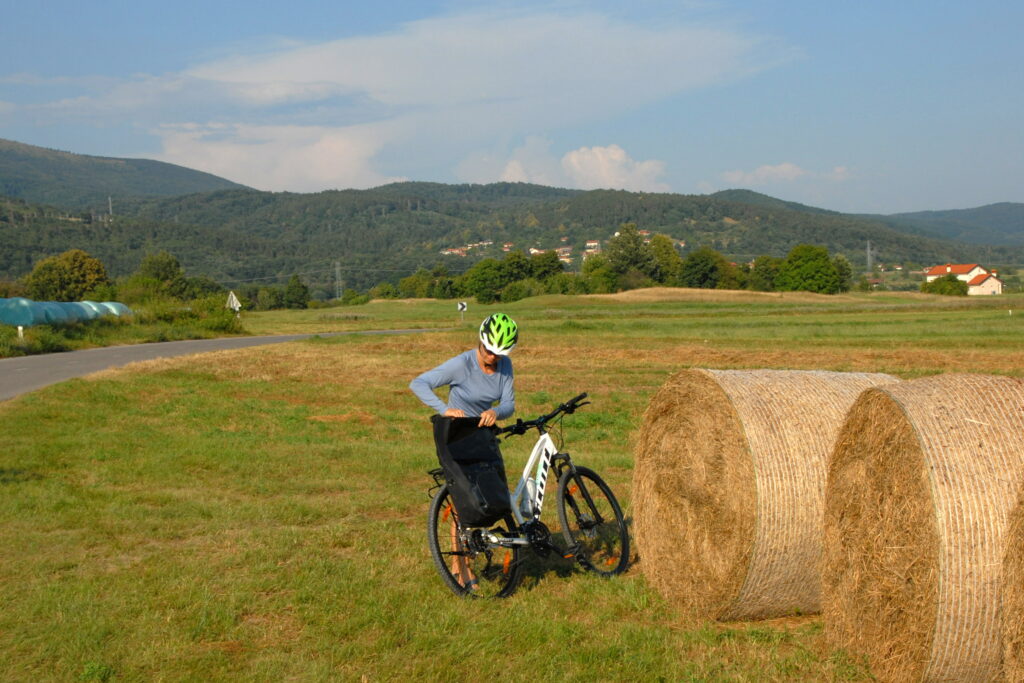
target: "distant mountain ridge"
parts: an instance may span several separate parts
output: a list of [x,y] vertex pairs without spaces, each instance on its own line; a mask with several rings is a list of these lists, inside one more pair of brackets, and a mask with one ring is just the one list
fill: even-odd
[[[308,194],[226,190],[173,197],[123,200],[115,216],[80,216],[15,200],[0,200],[0,279],[23,276],[40,257],[78,247],[100,258],[114,276],[132,272],[145,254],[165,249],[177,256],[190,275],[206,275],[225,283],[284,281],[291,274],[301,274],[312,288],[333,292],[334,263],[340,263],[346,286],[364,289],[383,281],[396,281],[420,267],[432,268],[441,262],[452,274],[463,272],[482,257],[502,258],[505,243],[517,250],[568,248],[577,260],[590,240],[607,241],[623,223],[634,223],[642,230],[664,234],[686,243],[686,252],[707,244],[739,263],[764,254],[783,257],[797,243],[824,245],[834,254],[844,254],[857,268],[865,262],[865,245],[870,240],[878,262],[925,265],[961,261],[1003,265],[1024,262],[1022,248],[970,245],[900,232],[878,221],[832,212],[778,208],[774,202],[744,203],[715,196],[642,193],[614,190],[575,191],[518,183],[460,185],[408,182],[364,190],[337,190]],[[465,257],[441,253],[470,245]]]
[[[875,216],[845,214],[738,189],[703,195],[556,188],[525,183],[455,184],[404,181],[366,190],[336,190],[313,193],[259,192],[217,177],[161,162],[82,156],[0,140],[0,279],[25,275],[39,258],[78,247],[98,256],[115,276],[133,271],[145,254],[165,249],[177,256],[191,275],[206,275],[225,282],[273,281],[301,272],[310,284],[333,288],[334,262],[341,263],[347,286],[363,288],[442,263],[453,273],[462,272],[482,257],[502,258],[502,244],[517,249],[569,247],[577,258],[590,240],[606,241],[624,222],[685,242],[688,250],[707,244],[740,263],[762,255],[784,256],[798,243],[825,245],[833,254],[843,254],[857,267],[865,263],[865,246],[870,240],[877,262],[923,266],[954,261],[1003,266],[1024,263],[1024,231],[1016,221],[1023,205],[1009,203],[958,211]],[[470,245],[465,257],[441,254]],[[107,195],[114,196],[114,216],[107,215]],[[987,233],[988,244],[967,243]]]
[[246,187],[211,174],[168,163],[145,159],[128,159],[83,155],[38,147],[0,138],[0,194],[34,203],[54,205],[76,210],[106,208],[108,196],[118,200],[128,197],[172,196],[228,189],[241,189]]
[[969,209],[912,212],[881,216],[873,216],[899,229],[910,230],[920,234],[977,244],[1014,245],[1024,245],[1024,203],[1002,202]]

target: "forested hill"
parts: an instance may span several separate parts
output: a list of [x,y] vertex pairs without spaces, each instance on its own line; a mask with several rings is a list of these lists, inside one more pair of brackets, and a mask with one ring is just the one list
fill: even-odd
[[323,240],[324,250],[333,245],[337,254],[365,251],[384,254],[400,250],[423,251],[427,257],[442,249],[491,240],[495,249],[509,241],[517,248],[551,248],[564,244],[581,252],[587,240],[608,240],[622,223],[633,222],[642,230],[666,234],[693,247],[707,244],[737,260],[748,260],[762,254],[784,255],[797,243],[815,243],[848,256],[853,263],[864,262],[865,245],[870,239],[881,260],[928,263],[968,257],[1007,260],[1016,250],[995,250],[905,234],[876,221],[807,207],[803,210],[725,200],[716,195],[651,194],[609,190],[571,191],[517,183],[448,186],[430,183],[403,183],[362,191],[332,191],[313,194],[283,194],[228,192],[143,202],[130,208],[137,216],[160,221],[175,221],[212,228],[221,226],[269,240],[302,235]]
[[[432,183],[400,183],[367,190],[348,190],[303,194],[229,190],[158,199],[123,201],[114,216],[83,216],[14,200],[0,201],[0,278],[24,276],[38,259],[77,246],[100,258],[115,276],[132,271],[145,253],[166,249],[178,257],[190,275],[206,275],[227,283],[265,278],[268,283],[299,272],[312,285],[332,283],[335,261],[340,262],[347,286],[366,288],[384,280],[394,281],[420,267],[444,263],[451,273],[460,273],[482,257],[501,257],[504,242],[516,249],[570,247],[577,258],[589,240],[607,240],[624,222],[686,242],[686,251],[706,244],[741,262],[763,254],[783,256],[797,243],[824,245],[833,253],[843,253],[856,265],[865,263],[865,244],[870,240],[879,261],[926,265],[950,261],[975,261],[991,264],[1022,263],[1021,248],[969,245],[901,233],[877,221],[812,208],[796,209],[767,202],[751,204],[712,195],[653,194],[603,190],[573,191],[525,184],[447,185]],[[440,250],[474,245],[465,256],[442,256]]]
[[912,231],[920,234],[978,244],[1024,245],[1024,203],[1003,202],[970,209],[937,211],[925,211],[874,217],[903,231]]
[[710,197],[721,200],[774,209],[785,209],[810,213],[821,214],[840,215],[839,212],[832,211],[802,204],[783,200],[749,190],[741,189],[731,189],[713,193]]
[[219,177],[168,163],[144,159],[125,159],[89,156],[42,148],[0,138],[0,194],[36,203],[49,204],[77,210],[107,210],[109,196],[117,203],[124,197],[153,196],[171,196],[245,187]]

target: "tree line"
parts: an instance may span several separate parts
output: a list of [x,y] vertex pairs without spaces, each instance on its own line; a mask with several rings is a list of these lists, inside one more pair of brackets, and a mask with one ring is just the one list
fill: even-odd
[[[206,276],[187,276],[177,257],[165,251],[147,254],[133,273],[113,279],[101,260],[80,249],[71,249],[60,254],[39,260],[29,274],[18,280],[0,280],[0,297],[6,298],[23,296],[38,301],[119,301],[130,306],[171,307],[178,303],[215,299],[222,303],[228,291],[223,285]],[[293,308],[307,308],[310,301],[310,290],[297,275],[292,275],[286,285],[267,285],[243,284],[236,292],[244,308],[258,310]]]
[[475,297],[479,303],[508,302],[540,294],[570,294],[607,293],[651,286],[685,287],[711,289],[746,289],[758,291],[803,291],[832,294],[848,291],[853,283],[853,268],[843,255],[831,256],[826,247],[807,244],[795,245],[785,257],[759,256],[751,262],[735,263],[710,246],[701,247],[683,257],[670,237],[659,234],[646,241],[634,223],[625,223],[608,242],[604,252],[588,255],[579,273],[566,272],[556,253],[549,251],[529,256],[520,251],[509,252],[502,259],[484,258],[460,275],[452,275],[441,263],[432,269],[422,268],[394,284],[382,282],[370,290],[370,296],[377,298],[442,298]]
[[[842,254],[832,256],[825,246],[806,244],[795,245],[784,258],[765,255],[738,264],[707,245],[682,256],[674,240],[660,233],[646,240],[633,223],[626,223],[609,239],[603,252],[588,255],[579,273],[566,271],[556,252],[547,251],[528,256],[523,251],[510,251],[502,259],[484,258],[460,275],[451,273],[443,264],[420,269],[395,283],[381,282],[366,292],[347,288],[335,304],[350,305],[366,303],[372,298],[475,298],[479,303],[510,302],[537,295],[607,293],[654,286],[763,291],[803,291],[826,294],[842,293],[854,286],[852,265]],[[227,288],[207,276],[187,276],[178,259],[166,250],[146,255],[133,273],[113,280],[100,260],[77,248],[38,261],[28,275],[17,281],[0,281],[0,297],[24,296],[41,301],[115,300],[134,306],[171,310],[183,302],[202,302],[206,308],[222,307]],[[286,285],[242,284],[234,290],[244,308],[253,310],[302,309],[311,305],[310,289],[297,274],[291,276]],[[921,291],[955,295],[966,295],[966,284],[951,276],[921,286]],[[857,287],[868,290],[867,281],[862,277]]]

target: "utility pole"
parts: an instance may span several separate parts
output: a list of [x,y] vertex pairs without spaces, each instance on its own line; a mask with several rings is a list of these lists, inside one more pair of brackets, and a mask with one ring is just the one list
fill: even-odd
[[869,239],[867,242],[866,254],[867,260],[867,273],[870,275],[873,271],[873,252],[870,241]]
[[113,215],[112,201],[112,197],[108,194],[108,213],[111,218]]
[[334,261],[335,271],[336,297],[339,301],[343,297],[344,289],[344,284],[341,278],[341,270],[340,261]]

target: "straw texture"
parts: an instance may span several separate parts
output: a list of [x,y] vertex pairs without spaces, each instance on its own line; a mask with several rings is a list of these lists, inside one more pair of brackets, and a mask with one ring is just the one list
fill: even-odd
[[685,370],[671,377],[652,399],[645,416],[636,452],[633,493],[634,534],[648,580],[685,615],[727,620],[755,619],[819,611],[822,515],[828,457],[847,411],[863,389],[898,380],[883,374],[764,370]]
[[842,428],[828,472],[822,578],[825,629],[829,646],[867,657],[873,673],[882,680],[915,681],[987,681],[999,678],[1002,655],[999,610],[1008,517],[1024,477],[1024,383],[1019,379],[978,375],[946,375],[915,380],[868,390],[859,398]]
[[1018,497],[1017,503],[1010,515],[1008,530],[1006,536],[1006,548],[1003,566],[1003,581],[1001,614],[1005,679],[1009,681],[1024,681],[1024,489]]

